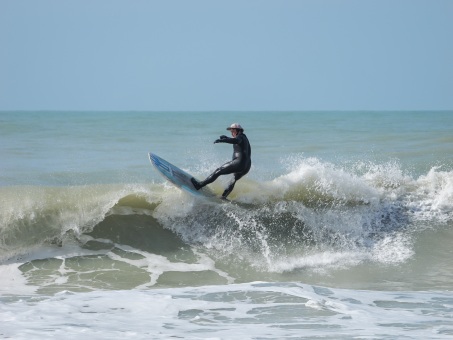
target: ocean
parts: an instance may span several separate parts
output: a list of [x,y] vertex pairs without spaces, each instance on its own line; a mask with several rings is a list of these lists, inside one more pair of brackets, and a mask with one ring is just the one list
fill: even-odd
[[[129,336],[135,339],[453,339],[453,112],[424,112],[0,112],[0,338],[25,339],[122,339]],[[212,143],[235,121],[243,126],[252,146],[252,167],[248,175],[238,181],[229,202],[221,203],[191,196],[165,181],[150,164],[147,152],[153,152],[201,180],[232,157],[232,145]],[[209,187],[220,196],[231,176],[222,176]]]

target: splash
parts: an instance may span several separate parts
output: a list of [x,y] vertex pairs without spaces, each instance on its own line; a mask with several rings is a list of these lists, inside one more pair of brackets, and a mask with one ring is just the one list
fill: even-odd
[[[315,270],[355,266],[368,261],[390,265],[406,262],[414,255],[413,237],[422,231],[424,220],[447,224],[453,220],[453,202],[452,194],[453,172],[434,167],[425,175],[415,178],[404,172],[396,161],[383,164],[361,163],[339,166],[313,158],[288,160],[286,173],[267,181],[260,181],[245,177],[232,194],[233,203],[220,204],[199,200],[165,183],[122,185],[101,185],[62,187],[1,187],[2,201],[0,220],[0,245],[1,259],[29,252],[33,247],[54,243],[60,246],[68,238],[83,242],[83,236],[100,226],[109,225],[104,237],[114,241],[118,238],[116,226],[126,222],[121,216],[131,216],[129,228],[150,228],[139,216],[150,216],[158,227],[170,231],[192,249],[199,248],[217,260],[232,264],[245,263],[254,270],[277,273],[308,268]],[[214,187],[215,191],[220,192],[221,188]]]
[[397,265],[405,262],[414,255],[412,238],[424,228],[418,222],[423,219],[447,222],[452,221],[450,213],[452,207],[450,189],[452,172],[439,172],[433,168],[428,175],[415,179],[401,169],[399,163],[394,161],[383,164],[359,163],[341,167],[312,158],[306,159],[291,160],[288,173],[266,182],[255,182],[246,178],[235,190],[236,204],[223,206],[188,205],[180,209],[173,204],[159,207],[158,213],[154,215],[165,227],[175,231],[189,244],[202,244],[220,259],[227,259],[236,253],[238,261],[245,261],[259,271],[282,272],[310,268],[316,270],[345,268],[367,262],[374,262],[386,265]]

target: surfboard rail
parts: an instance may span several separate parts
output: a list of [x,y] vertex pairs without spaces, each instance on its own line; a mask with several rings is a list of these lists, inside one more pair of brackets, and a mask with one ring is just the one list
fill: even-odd
[[190,179],[195,176],[193,176],[169,162],[153,153],[149,151],[148,155],[151,163],[155,168],[164,178],[177,187],[195,196],[200,197],[213,199],[220,200],[209,188],[205,187],[199,190],[195,189]]

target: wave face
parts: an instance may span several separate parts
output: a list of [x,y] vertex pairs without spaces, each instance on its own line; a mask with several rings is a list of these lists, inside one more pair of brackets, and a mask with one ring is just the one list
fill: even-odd
[[[415,277],[427,269],[420,264],[428,259],[424,256],[435,243],[440,249],[445,246],[445,234],[450,232],[453,221],[453,172],[434,167],[426,174],[416,177],[406,174],[396,162],[380,164],[358,162],[347,166],[339,166],[313,158],[300,158],[288,162],[288,172],[264,182],[243,178],[231,196],[233,202],[221,204],[195,198],[165,183],[143,184],[115,184],[60,187],[36,186],[1,187],[0,255],[3,263],[26,262],[19,268],[31,282],[45,289],[63,289],[125,288],[216,283],[247,282],[251,280],[303,280],[317,283],[332,280],[341,285],[341,280],[371,283],[373,276],[366,277],[371,272],[388,272],[389,282],[400,274],[401,265],[411,267],[407,275]],[[451,278],[443,255],[431,255],[431,261],[445,267],[439,275],[426,277],[418,283],[421,288]],[[221,184],[213,184],[214,191],[221,193]]]

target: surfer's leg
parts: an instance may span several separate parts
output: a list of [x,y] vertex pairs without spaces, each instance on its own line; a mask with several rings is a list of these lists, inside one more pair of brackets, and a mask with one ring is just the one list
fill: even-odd
[[201,189],[202,186],[201,185],[196,179],[192,177],[191,179],[190,179],[195,189],[197,190]]
[[230,182],[228,186],[224,191],[222,195],[222,198],[226,198],[233,190],[236,182],[236,178],[234,177],[233,177]]
[[203,181],[201,182],[199,182],[194,178],[192,176],[191,181],[194,186],[196,190],[198,190],[207,185],[215,181],[219,176],[223,174],[221,168],[218,168],[209,176]]
[[225,175],[231,173],[228,169],[228,167],[225,167],[223,166],[217,169],[203,181],[200,184],[202,187],[209,184],[213,182],[221,175]]
[[207,185],[213,182],[221,175],[231,174],[231,173],[235,172],[237,167],[237,163],[233,161],[226,163],[217,169],[203,181],[199,182],[193,178],[191,178],[191,182],[192,182],[196,190],[198,190]]
[[244,171],[239,173],[235,173],[228,186],[224,191],[222,195],[222,198],[226,198],[233,190],[236,182],[246,174],[247,174],[250,168],[251,167],[249,167],[244,170]]

